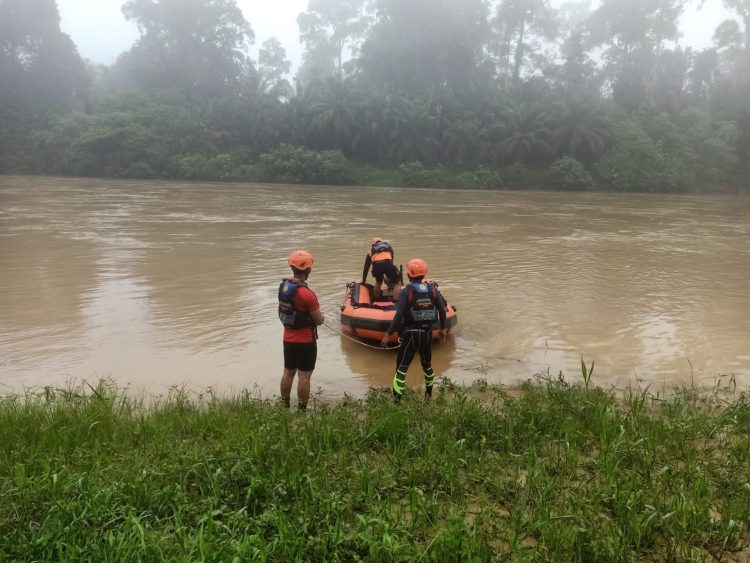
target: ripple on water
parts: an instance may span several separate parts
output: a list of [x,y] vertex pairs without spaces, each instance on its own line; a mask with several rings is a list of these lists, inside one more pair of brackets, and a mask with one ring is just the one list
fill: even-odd
[[[338,327],[338,308],[347,282],[360,276],[369,239],[378,234],[394,243],[399,265],[415,255],[424,258],[449,301],[458,307],[460,326],[448,345],[434,348],[439,373],[463,381],[481,377],[508,383],[540,371],[580,378],[580,361],[595,362],[594,380],[607,385],[637,380],[659,384],[732,372],[741,385],[750,375],[747,339],[750,334],[750,304],[746,290],[750,264],[750,202],[745,198],[653,196],[267,186],[239,184],[196,184],[4,177],[0,179],[0,268],[0,380],[16,385],[59,383],[65,377],[89,378],[106,373],[120,381],[159,388],[184,382],[194,386],[251,386],[275,393],[281,362],[281,331],[276,312],[277,282],[288,274],[285,258],[291,248],[306,247],[315,255],[316,266],[310,281],[332,326]],[[387,384],[396,362],[393,353],[373,351],[349,343],[331,331],[320,330],[321,357],[315,378],[330,395],[364,391],[369,384]],[[421,376],[417,363],[409,373],[409,384],[418,386]]]

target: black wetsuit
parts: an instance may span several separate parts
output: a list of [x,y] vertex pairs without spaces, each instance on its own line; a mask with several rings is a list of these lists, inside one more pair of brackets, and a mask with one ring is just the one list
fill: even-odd
[[[416,298],[415,290],[412,286],[420,282],[412,282],[402,292],[397,305],[396,313],[387,331],[388,337],[398,328],[401,342],[397,357],[397,365],[393,383],[393,393],[398,400],[405,390],[405,383],[406,373],[416,353],[419,352],[422,367],[425,379],[426,395],[430,396],[434,382],[434,372],[431,366],[432,334],[433,322],[421,322],[415,321],[411,313],[412,306]],[[447,316],[445,302],[434,284],[428,283],[429,289],[429,299],[437,311],[441,330],[445,329]]]

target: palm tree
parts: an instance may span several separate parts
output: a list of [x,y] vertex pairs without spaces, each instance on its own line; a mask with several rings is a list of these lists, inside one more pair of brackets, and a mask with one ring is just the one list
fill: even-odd
[[582,161],[588,161],[595,160],[604,153],[609,140],[612,124],[604,107],[594,100],[580,98],[568,100],[560,109],[560,116],[555,120],[555,124],[552,134],[552,148],[555,156],[569,156]]
[[497,160],[507,163],[518,162],[524,163],[545,158],[549,150],[550,131],[547,125],[548,121],[547,115],[539,104],[513,104],[503,113],[501,126],[502,138],[494,147],[494,152]]
[[386,149],[386,156],[389,161],[399,163],[411,161],[434,162],[437,158],[440,147],[440,133],[445,124],[445,117],[441,115],[439,108],[429,102],[413,99],[401,99],[396,107],[396,111],[391,114],[391,126],[388,130],[389,137]]
[[363,115],[363,140],[361,144],[370,156],[375,155],[377,162],[388,162],[398,164],[409,161],[435,162],[440,156],[440,139],[447,123],[439,103],[405,97],[399,93],[386,93],[373,96],[368,100],[367,107]]
[[310,104],[307,112],[310,119],[310,133],[318,147],[339,149],[346,153],[354,152],[362,137],[361,118],[363,111],[363,99],[362,94],[347,82],[329,78],[318,91],[313,94],[313,100]]
[[445,158],[454,164],[463,165],[474,165],[485,161],[490,148],[489,133],[485,123],[473,116],[467,115],[462,118],[452,120],[444,134],[445,145],[444,154]]

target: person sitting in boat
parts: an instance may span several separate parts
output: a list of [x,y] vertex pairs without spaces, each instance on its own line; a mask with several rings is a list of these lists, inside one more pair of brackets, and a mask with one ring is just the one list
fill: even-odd
[[382,347],[387,347],[390,335],[398,329],[401,342],[396,361],[396,371],[393,379],[392,390],[395,401],[399,403],[406,387],[406,373],[416,353],[419,352],[425,383],[425,397],[431,398],[435,375],[431,365],[432,343],[433,338],[432,329],[434,323],[439,319],[441,333],[440,340],[444,341],[447,335],[445,301],[434,282],[424,280],[429,270],[425,261],[415,257],[407,263],[407,272],[409,283],[401,294],[394,317],[381,342]]
[[402,287],[401,280],[401,275],[393,260],[395,255],[393,248],[388,242],[383,240],[379,237],[374,237],[371,242],[371,247],[366,257],[363,270],[362,283],[365,283],[370,266],[372,266],[372,274],[375,279],[374,289],[373,294],[374,300],[382,299],[382,285],[384,281],[391,292],[392,300],[398,300],[400,296]]

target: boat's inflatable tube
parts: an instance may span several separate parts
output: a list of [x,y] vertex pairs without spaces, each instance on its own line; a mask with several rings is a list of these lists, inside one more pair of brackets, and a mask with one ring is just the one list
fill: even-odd
[[[396,304],[390,301],[372,301],[373,285],[352,282],[347,285],[344,301],[341,307],[341,323],[343,332],[350,334],[361,339],[381,341],[395,316]],[[446,326],[451,329],[456,326],[457,322],[456,308],[446,302]],[[433,338],[438,339],[440,335],[439,320],[433,326]],[[396,331],[389,338],[390,343],[397,343],[399,335]]]

